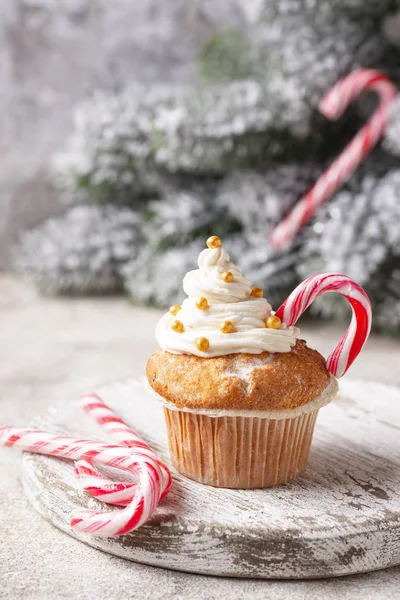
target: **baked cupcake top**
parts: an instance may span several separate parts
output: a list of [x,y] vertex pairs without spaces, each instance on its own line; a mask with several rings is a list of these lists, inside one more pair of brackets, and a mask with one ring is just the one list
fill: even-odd
[[181,305],[173,305],[169,312],[161,318],[156,328],[156,338],[161,348],[172,354],[187,354],[205,358],[209,358],[239,353],[258,354],[265,352],[289,353],[299,335],[299,328],[286,326],[273,313],[271,306],[264,297],[261,288],[253,287],[251,281],[244,277],[240,268],[231,262],[228,252],[223,248],[220,238],[213,236],[207,240],[207,248],[201,252],[198,261],[198,269],[188,272],[183,281],[183,288],[188,297]]
[[175,355],[161,349],[157,350],[148,361],[146,371],[148,381],[150,385],[168,407],[189,411],[222,414],[257,412],[273,413],[275,418],[285,418],[289,412],[291,417],[297,409],[304,413],[306,405],[318,403],[318,408],[328,403],[337,391],[337,380],[327,371],[324,358],[315,350],[308,348],[304,340],[298,340],[290,352],[278,353],[264,352],[258,355],[244,354],[233,354],[214,358],[210,360],[191,355]]

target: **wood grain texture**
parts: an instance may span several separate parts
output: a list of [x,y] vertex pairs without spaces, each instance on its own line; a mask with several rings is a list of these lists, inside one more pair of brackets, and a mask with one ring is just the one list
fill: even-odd
[[[75,482],[71,462],[25,453],[23,460],[23,477],[25,492],[40,514],[62,530],[96,548],[138,562],[191,572],[241,577],[286,578],[309,578],[335,576],[374,570],[400,564],[400,390],[381,384],[343,379],[339,398],[320,411],[308,468],[296,483],[274,489],[242,491],[206,487],[175,474],[173,488],[150,521],[136,532],[116,539],[95,538],[70,532],[68,515],[77,505],[101,509],[101,504],[80,491]],[[145,391],[141,382],[128,381],[101,387],[96,392],[140,433],[162,457],[169,461],[162,410],[156,399]],[[82,413],[78,401],[68,401],[54,407],[36,421],[35,425],[48,431],[106,440],[100,428]]]

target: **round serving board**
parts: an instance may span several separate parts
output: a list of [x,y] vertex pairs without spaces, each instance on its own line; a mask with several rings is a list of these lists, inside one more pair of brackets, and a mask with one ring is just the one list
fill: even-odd
[[[72,462],[26,453],[23,458],[23,477],[25,492],[38,512],[61,530],[94,547],[115,555],[139,562],[182,571],[225,576],[273,578],[308,578],[336,576],[385,568],[400,563],[400,390],[379,383],[341,380],[340,396],[321,411],[318,418],[308,470],[295,483],[277,488],[262,490],[229,490],[202,486],[175,473],[171,491],[145,526],[130,534],[117,538],[102,538],[71,532],[68,515],[78,506],[105,509],[103,505],[80,490],[75,481]],[[161,406],[140,381],[126,381],[101,387],[95,391],[123,418],[168,462],[166,434]],[[77,399],[53,407],[36,421],[34,425],[50,432],[103,440],[107,439],[101,429],[80,407]]]

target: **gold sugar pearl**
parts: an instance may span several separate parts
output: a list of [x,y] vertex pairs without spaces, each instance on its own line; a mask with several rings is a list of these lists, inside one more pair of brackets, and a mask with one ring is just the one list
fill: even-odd
[[209,304],[207,298],[203,297],[199,297],[196,301],[196,305],[197,309],[204,311],[205,310],[209,307]]
[[217,236],[212,236],[208,238],[206,244],[209,247],[207,248],[214,249],[219,248],[222,244],[222,243],[221,239]]
[[178,320],[173,320],[170,325],[171,328],[174,332],[181,333],[184,331],[184,326],[182,322]]
[[225,322],[222,322],[219,328],[222,333],[225,334],[229,334],[233,332],[234,327],[232,322],[228,321],[223,321]]
[[263,297],[263,291],[262,289],[258,287],[253,287],[250,293],[250,297],[261,298]]
[[179,305],[172,305],[169,310],[169,313],[174,316],[176,316],[179,311],[181,310],[181,306]]
[[231,283],[233,280],[233,274],[229,271],[227,271],[222,273],[221,278],[224,282],[229,283]]
[[279,317],[275,316],[269,316],[266,320],[266,327],[268,328],[272,328],[277,330],[280,329],[281,324],[281,320]]
[[208,339],[204,337],[200,337],[195,340],[195,343],[198,350],[202,352],[206,352],[209,348],[209,341]]

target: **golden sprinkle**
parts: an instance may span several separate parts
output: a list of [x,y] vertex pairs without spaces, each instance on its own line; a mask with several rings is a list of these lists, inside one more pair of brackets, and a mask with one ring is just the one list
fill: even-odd
[[206,243],[209,249],[215,249],[221,246],[223,244],[222,243],[221,239],[217,236],[212,236],[208,238]]
[[221,323],[220,327],[219,327],[221,332],[225,334],[229,334],[233,332],[234,327],[232,322],[229,321],[225,321]]
[[261,298],[263,297],[263,291],[262,289],[258,287],[253,287],[250,293],[251,298],[252,297]]
[[200,337],[195,340],[195,343],[198,350],[202,352],[206,352],[209,348],[209,341],[208,339],[204,337]]
[[229,283],[231,283],[233,280],[233,274],[229,271],[227,271],[222,273],[221,278],[224,282]]
[[184,331],[184,326],[182,322],[178,320],[173,320],[170,325],[171,328],[174,332],[181,333]]
[[203,297],[199,297],[196,301],[196,305],[197,309],[202,310],[202,311],[207,309],[209,306],[209,304],[207,298]]
[[172,305],[169,310],[169,313],[174,316],[176,316],[179,311],[181,310],[181,306],[179,305]]
[[268,328],[272,328],[277,330],[280,329],[281,324],[281,320],[279,317],[275,316],[269,316],[266,320],[266,327]]

